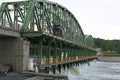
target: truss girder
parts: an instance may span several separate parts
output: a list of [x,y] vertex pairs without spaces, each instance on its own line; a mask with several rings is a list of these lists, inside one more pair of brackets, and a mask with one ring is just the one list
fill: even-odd
[[25,15],[26,17],[26,12],[28,8],[26,7],[28,7],[28,3],[27,3],[23,1],[24,2],[8,2],[2,3],[0,10],[0,25],[4,27],[11,28],[16,30],[20,30],[25,20],[24,19]]
[[93,37],[90,35],[85,35],[85,39],[84,37],[85,41],[84,39],[86,46],[90,46],[95,47],[95,45]]
[[53,26],[54,25],[58,25],[58,24],[62,26],[63,34],[65,39],[77,42],[83,44],[84,44],[84,35],[82,30],[81,27],[76,19],[71,12],[64,7],[60,5],[49,1],[39,0],[28,0],[30,1],[13,2],[3,3],[0,10],[0,15],[1,25],[3,26],[7,26],[11,28],[12,26],[12,28],[21,30],[22,32],[33,31],[43,32],[51,34],[53,34],[52,30]]

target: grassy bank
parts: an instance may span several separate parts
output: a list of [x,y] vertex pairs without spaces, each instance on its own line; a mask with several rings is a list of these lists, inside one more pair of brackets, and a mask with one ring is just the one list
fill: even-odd
[[120,57],[120,54],[115,53],[111,52],[103,51],[102,54],[103,52],[103,56],[108,57]]

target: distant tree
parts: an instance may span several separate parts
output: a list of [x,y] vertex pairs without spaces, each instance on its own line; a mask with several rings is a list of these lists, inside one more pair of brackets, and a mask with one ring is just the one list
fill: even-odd
[[115,52],[120,54],[120,40],[106,40],[98,38],[94,38],[95,46],[101,48],[102,48],[103,51],[110,51]]

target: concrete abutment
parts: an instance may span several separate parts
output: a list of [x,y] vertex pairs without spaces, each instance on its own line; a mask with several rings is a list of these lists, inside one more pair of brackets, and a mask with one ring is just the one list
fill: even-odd
[[8,37],[3,37],[1,38],[0,39],[0,65],[12,65],[12,66],[15,72],[16,71],[23,71],[27,70],[28,66],[29,54],[29,45],[30,45],[29,41],[25,40],[22,38]]

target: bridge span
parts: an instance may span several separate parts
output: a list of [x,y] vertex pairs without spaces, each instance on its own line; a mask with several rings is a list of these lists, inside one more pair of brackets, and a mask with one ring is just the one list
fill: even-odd
[[63,6],[56,3],[45,0],[30,0],[26,1],[12,2],[8,2],[2,3],[2,4],[0,8],[0,64],[8,64],[13,66],[14,70],[18,71],[33,70],[33,67],[37,66],[38,68],[44,67],[47,73],[49,68],[55,69],[56,67],[60,69],[63,65],[64,69],[65,67],[69,68],[71,66],[76,64],[77,66],[82,61],[88,61],[96,58],[96,51],[94,41],[92,36],[84,34],[80,25],[77,20],[71,12]]

